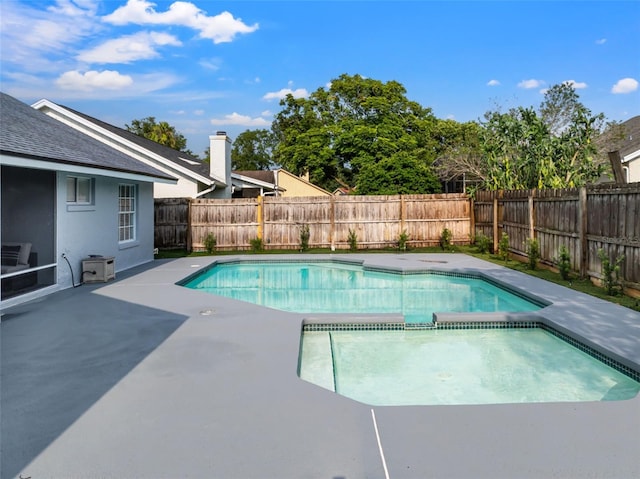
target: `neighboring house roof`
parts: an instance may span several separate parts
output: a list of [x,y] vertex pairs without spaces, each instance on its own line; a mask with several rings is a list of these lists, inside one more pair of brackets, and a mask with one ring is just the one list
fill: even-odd
[[0,151],[5,154],[57,163],[135,174],[166,182],[174,182],[175,178],[136,160],[54,119],[5,93],[0,93]]
[[270,170],[234,170],[232,173],[237,175],[246,177],[266,183],[270,184],[275,185],[276,181],[274,171]]
[[604,133],[598,138],[597,142],[600,146],[600,150],[605,153],[618,151],[623,162],[632,154],[640,150],[640,114],[615,126],[611,129]]

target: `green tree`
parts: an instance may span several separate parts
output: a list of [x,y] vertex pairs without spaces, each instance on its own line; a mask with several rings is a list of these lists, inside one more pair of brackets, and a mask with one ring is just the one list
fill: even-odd
[[401,151],[379,161],[365,164],[358,177],[357,190],[359,194],[380,194],[384,195],[405,194],[427,194],[441,191],[441,183],[430,167],[407,152]]
[[[429,133],[436,120],[431,111],[406,98],[406,91],[400,83],[393,81],[385,82],[344,74],[331,82],[329,89],[319,88],[306,99],[295,99],[290,95],[281,101],[282,111],[276,115],[272,128],[277,140],[277,146],[274,152],[274,161],[295,174],[309,173],[311,181],[331,191],[341,183],[358,186],[357,192],[363,194],[360,185],[370,194],[388,190],[394,182],[378,183],[359,180],[360,173],[369,174],[379,162],[389,163],[389,159],[400,153],[404,153],[403,162],[407,162],[406,158],[411,156],[413,165],[420,164],[423,169],[430,169],[436,155],[438,143]],[[388,166],[381,165],[378,169],[388,171]],[[382,190],[375,189],[379,183]]]
[[187,144],[186,138],[181,134],[177,132],[175,128],[165,121],[157,122],[155,118],[151,116],[140,120],[135,118],[130,125],[126,124],[125,127],[126,130],[153,141],[176,150],[187,153],[195,157],[196,155],[186,148]]
[[479,143],[480,125],[476,122],[459,123],[450,119],[437,121],[434,135],[438,140],[439,144],[438,155],[435,165],[436,172],[441,180],[447,181],[462,177],[464,175],[471,181],[482,181],[486,180],[487,169],[482,157]]
[[275,142],[275,137],[271,131],[263,129],[257,130],[247,130],[239,134],[233,143],[231,154],[232,169],[237,170],[267,170],[274,166],[272,158],[272,153]]
[[487,189],[519,189],[579,187],[594,181],[603,173],[603,165],[595,161],[597,151],[594,140],[599,135],[604,119],[603,114],[595,115],[578,101],[570,85],[549,89],[539,115],[533,108],[515,108],[506,113],[487,112],[480,134],[480,146],[485,172],[483,185]]

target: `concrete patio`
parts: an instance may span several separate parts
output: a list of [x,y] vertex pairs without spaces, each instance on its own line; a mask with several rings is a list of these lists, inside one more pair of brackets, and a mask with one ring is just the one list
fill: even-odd
[[[640,477],[640,397],[619,401],[457,406],[374,407],[348,399],[297,378],[302,314],[281,312],[176,286],[176,282],[210,263],[213,256],[158,261],[118,274],[115,281],[64,290],[43,299],[4,310],[0,327],[1,363],[0,474],[2,478],[279,478],[357,479],[362,478],[622,478]],[[640,371],[640,313],[464,255],[366,254],[349,256],[377,265],[412,269],[481,270],[498,281],[517,286],[554,304],[540,311],[540,318],[562,331],[571,331],[585,342],[634,369]]]

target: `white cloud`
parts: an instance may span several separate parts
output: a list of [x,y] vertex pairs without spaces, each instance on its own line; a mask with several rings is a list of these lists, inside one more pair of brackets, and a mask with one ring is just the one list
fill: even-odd
[[239,114],[235,112],[229,115],[225,115],[223,119],[211,119],[211,125],[232,125],[257,127],[266,126],[270,126],[271,122],[261,117],[256,118],[252,118],[249,116]]
[[607,39],[606,38],[602,38],[602,39],[595,40],[597,41],[595,42],[597,45],[601,45],[607,42]]
[[616,83],[612,88],[611,92],[615,94],[625,94],[633,92],[637,90],[639,85],[638,81],[632,78],[623,78]]
[[259,27],[257,23],[250,26],[243,23],[241,19],[234,18],[232,14],[226,11],[214,16],[209,16],[191,2],[177,1],[170,5],[168,10],[164,12],[158,12],[153,8],[157,5],[146,0],[128,0],[126,5],[118,8],[112,13],[103,17],[103,21],[116,25],[136,24],[145,25],[171,25],[187,27],[198,31],[201,38],[211,39],[215,44],[233,41],[237,34],[250,33],[256,31]]
[[261,116],[264,117],[272,116],[273,114],[274,113],[269,110],[263,110],[265,111],[261,112]]
[[195,109],[193,113],[198,116],[204,115],[205,111],[201,109],[197,109],[196,111]]
[[492,79],[487,84],[487,86],[496,86],[500,85],[500,82],[498,80]]
[[160,55],[155,47],[168,45],[175,46],[179,46],[183,44],[174,36],[169,34],[156,32],[140,32],[135,34],[121,37],[116,39],[109,40],[94,48],[80,53],[77,58],[81,61],[101,64],[130,63],[134,61],[156,58]]
[[583,82],[577,82],[574,80],[567,80],[563,82],[566,85],[572,86],[574,90],[585,89],[588,87],[587,83]]
[[222,60],[219,58],[203,58],[199,60],[198,64],[204,68],[212,71],[216,71],[220,69],[222,64]]
[[309,95],[306,89],[300,88],[293,90],[289,88],[284,88],[276,92],[270,92],[264,95],[263,98],[265,100],[284,99],[289,93],[295,98],[304,98]]
[[527,89],[531,89],[538,88],[544,84],[545,82],[541,80],[531,79],[527,80],[524,80],[517,84],[519,88]]
[[123,75],[116,71],[106,70],[100,72],[92,70],[83,74],[76,70],[63,73],[56,81],[56,85],[65,90],[80,90],[84,91],[103,90],[119,90],[128,87],[133,83],[133,79],[127,75]]
[[14,1],[2,2],[2,15],[0,15],[0,43],[2,47],[2,63],[14,63],[19,65],[21,69],[33,71],[54,70],[60,61],[66,61],[70,57],[69,50],[88,36],[96,33],[102,29],[95,16],[96,5],[93,1],[78,1],[58,0],[54,6],[49,7],[45,10],[36,8]]

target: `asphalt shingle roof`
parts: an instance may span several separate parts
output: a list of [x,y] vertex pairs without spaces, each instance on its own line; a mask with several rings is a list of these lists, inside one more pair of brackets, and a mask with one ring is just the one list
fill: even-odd
[[[61,107],[106,130],[149,151],[175,163],[199,175],[210,178],[210,169],[209,164],[204,163],[199,159],[188,154],[171,148],[133,133],[127,130],[110,124],[75,110],[63,105],[58,105]],[[192,164],[189,162],[195,162],[198,164]]]
[[7,94],[0,92],[0,152],[30,158],[34,158],[52,162],[90,167],[114,171],[145,175],[161,179],[175,179],[170,176],[106,145],[39,111]]

